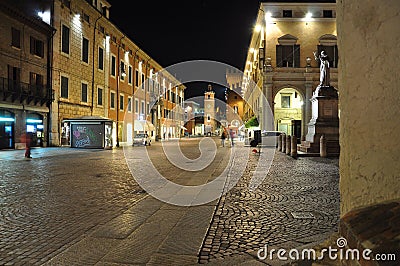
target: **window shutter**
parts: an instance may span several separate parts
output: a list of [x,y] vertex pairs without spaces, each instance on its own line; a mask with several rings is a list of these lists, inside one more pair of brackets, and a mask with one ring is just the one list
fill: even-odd
[[276,45],[276,66],[278,67],[282,67],[282,51],[283,47],[280,45]]
[[298,67],[296,68],[300,67],[300,45],[294,45],[294,67]]

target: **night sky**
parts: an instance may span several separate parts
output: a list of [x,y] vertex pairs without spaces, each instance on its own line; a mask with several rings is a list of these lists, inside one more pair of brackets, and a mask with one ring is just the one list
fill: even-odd
[[[231,65],[239,69],[244,67],[248,48],[259,6],[259,0],[230,1],[224,0],[208,0],[144,1],[131,1],[128,8],[127,2],[119,0],[108,0],[112,6],[110,10],[110,20],[133,41],[163,67],[190,60],[200,59],[217,61]],[[208,84],[194,82],[187,85],[187,89],[185,93],[186,98],[197,95],[202,95]],[[214,86],[219,98],[222,96],[221,91],[218,86]]]
[[[242,70],[245,64],[246,57],[258,11],[260,4],[259,0],[186,0],[152,1],[147,0],[137,1],[129,1],[115,0],[108,0],[112,6],[110,10],[110,20],[144,51],[162,66],[167,67],[174,64],[190,60],[212,60],[224,63]],[[186,98],[196,95],[202,95],[208,84],[192,83],[187,85]],[[221,91],[218,86],[214,86],[218,97],[222,96]],[[308,2],[306,1],[294,1],[279,0],[270,2]],[[321,2],[333,2],[329,0]]]

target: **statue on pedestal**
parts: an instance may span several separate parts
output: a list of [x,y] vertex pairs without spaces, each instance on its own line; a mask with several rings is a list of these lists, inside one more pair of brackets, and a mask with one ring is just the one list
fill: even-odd
[[330,72],[329,74],[330,68],[328,58],[328,57],[325,51],[323,49],[318,57],[317,53],[315,51],[313,52],[315,59],[315,60],[320,61],[320,85],[319,83],[318,87],[329,87],[330,85]]

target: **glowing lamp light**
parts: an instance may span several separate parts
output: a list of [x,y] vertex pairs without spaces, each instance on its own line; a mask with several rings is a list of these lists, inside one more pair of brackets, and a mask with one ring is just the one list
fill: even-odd
[[14,118],[0,117],[0,122],[13,122],[16,120]]
[[255,32],[260,32],[262,28],[262,26],[258,24],[255,26]]
[[27,119],[26,122],[29,123],[35,123],[39,124],[43,123],[43,121],[38,119]]
[[254,48],[250,48],[249,52],[252,53],[254,53]]
[[311,19],[312,17],[312,13],[310,12],[308,12],[305,17],[307,19]]

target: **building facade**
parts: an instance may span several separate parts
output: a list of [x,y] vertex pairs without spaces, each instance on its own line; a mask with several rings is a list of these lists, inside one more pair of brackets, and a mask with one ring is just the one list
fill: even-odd
[[[133,42],[129,37],[110,21],[110,4],[105,0],[53,0],[51,1],[6,1],[15,2],[29,12],[34,24],[22,17],[19,21],[7,15],[8,9],[3,13],[8,22],[8,27],[3,26],[7,45],[4,49],[4,54],[16,54],[3,62],[8,62],[2,69],[5,85],[10,80],[15,84],[23,81],[29,84],[35,82],[36,87],[47,87],[44,94],[40,91],[42,99],[37,98],[25,100],[21,93],[9,97],[4,88],[4,100],[11,103],[4,103],[5,108],[2,115],[3,130],[14,139],[12,143],[8,141],[10,148],[15,142],[15,132],[22,132],[24,126],[15,119],[16,112],[9,109],[32,111],[24,119],[33,122],[34,129],[48,129],[42,142],[51,146],[70,145],[74,135],[70,122],[80,119],[87,122],[94,117],[96,121],[112,121],[111,126],[107,122],[105,131],[108,137],[104,141],[110,146],[119,146],[120,142],[131,143],[135,133],[146,132],[154,139],[164,136],[179,137],[183,132],[183,104],[185,87],[152,58]],[[23,30],[33,36],[36,51],[29,50],[29,39],[21,41],[21,48],[10,45],[17,41],[14,36]],[[21,65],[25,68],[29,65],[31,76],[19,78]],[[25,24],[30,24],[36,30],[36,34],[31,34],[34,30],[28,30]],[[22,60],[13,58],[21,58],[21,54],[27,55]],[[90,130],[90,126],[85,126],[84,131]],[[13,102],[16,107],[9,107]],[[17,115],[22,118],[22,113]]]
[[313,53],[325,50],[328,55],[330,64],[330,82],[337,90],[337,75],[338,57],[336,25],[336,3],[273,3],[261,3],[247,56],[243,79],[243,96],[246,102],[244,109],[245,116],[255,115],[258,119],[261,130],[271,130],[268,126],[268,115],[270,107],[273,115],[274,130],[282,131],[290,135],[295,135],[299,139],[307,134],[307,125],[311,118],[311,104],[309,100],[313,92],[319,83],[319,62],[315,60]]
[[19,6],[19,2],[1,1],[0,8],[1,23],[0,28],[1,35],[0,50],[0,143],[0,149],[10,149],[26,147],[22,137],[26,134],[31,135],[32,146],[48,146],[49,128],[52,117],[50,116],[51,104],[53,100],[53,92],[51,88],[51,69],[52,41],[54,29],[39,18],[30,14],[24,9]]

